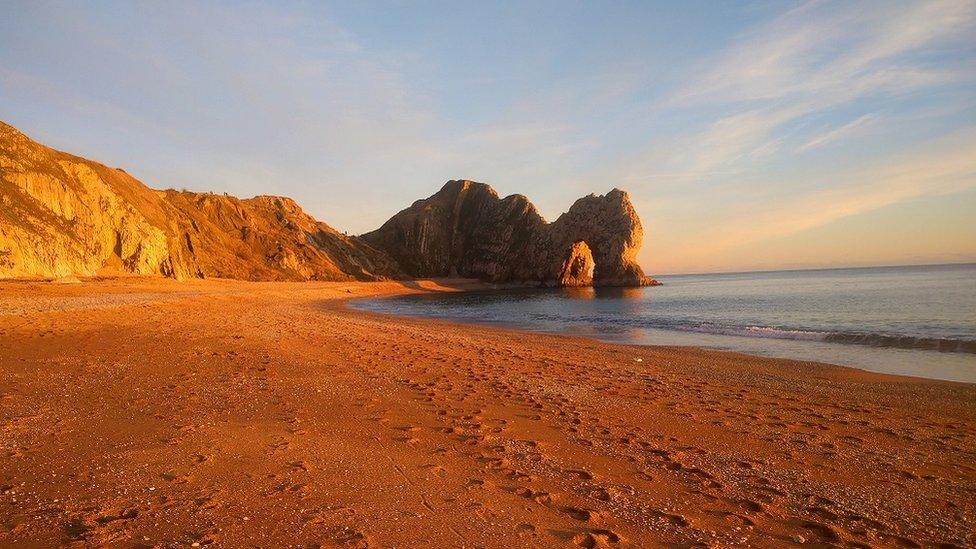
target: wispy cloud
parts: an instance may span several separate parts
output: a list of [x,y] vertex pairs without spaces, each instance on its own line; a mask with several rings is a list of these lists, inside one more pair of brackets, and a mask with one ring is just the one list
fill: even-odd
[[[919,90],[966,79],[976,80],[971,66],[944,66],[920,55],[926,48],[949,47],[976,33],[976,4],[968,0],[944,0],[909,4],[885,3],[866,10],[862,4],[809,2],[740,37],[726,52],[703,66],[700,76],[687,83],[668,103],[675,107],[719,106],[719,117],[700,131],[686,136],[669,156],[673,168],[685,167],[691,173],[708,172],[708,168],[736,163],[744,170],[778,148],[782,139],[802,137],[804,130],[787,128],[813,116],[822,116],[865,97],[909,95]],[[853,121],[809,136],[795,150],[801,152],[824,145],[860,127],[878,121],[878,115],[864,115]]]
[[802,145],[797,148],[797,152],[803,152],[822,147],[840,140],[862,128],[871,125],[876,119],[875,114],[865,114],[848,123],[815,136]]
[[[964,132],[941,150],[907,160],[904,151],[871,145],[871,157],[828,171],[826,166],[810,166],[812,173],[800,171],[804,154],[840,142],[858,142],[871,127],[874,135],[897,126],[903,110],[883,107],[918,95],[976,81],[976,69],[967,55],[946,55],[947,51],[962,50],[976,33],[976,3],[966,0],[940,0],[904,3],[879,3],[807,2],[739,35],[722,52],[697,64],[685,82],[663,102],[658,111],[693,113],[700,123],[673,134],[657,135],[644,149],[607,168],[597,177],[617,179],[632,187],[652,188],[643,210],[667,218],[658,237],[674,241],[647,254],[671,254],[674,265],[695,257],[703,260],[716,251],[801,231],[928,193],[973,184],[965,154],[975,154],[976,135]],[[968,109],[968,101],[956,101],[957,108]]]
[[876,3],[869,9],[863,3],[809,2],[742,36],[731,48],[704,67],[702,76],[684,86],[673,100],[677,102],[715,102],[726,103],[791,99],[812,100],[813,105],[830,105],[869,93],[903,93],[908,90],[942,81],[953,76],[920,60],[901,57],[924,47],[966,39],[974,29],[976,5],[968,0],[938,0],[905,4],[897,2]]
[[734,208],[724,216],[719,224],[709,225],[671,245],[685,250],[683,261],[696,262],[732,249],[744,249],[759,242],[775,240],[842,219],[922,196],[948,194],[976,187],[976,129],[968,129],[931,143],[922,150],[876,161],[855,172],[822,174],[814,177],[836,181],[835,185],[821,187],[815,191],[772,203],[759,209],[750,206]]

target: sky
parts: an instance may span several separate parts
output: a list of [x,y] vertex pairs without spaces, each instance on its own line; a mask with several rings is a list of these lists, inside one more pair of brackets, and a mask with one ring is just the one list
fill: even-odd
[[579,197],[618,187],[628,191],[645,227],[639,262],[651,274],[976,261],[976,0],[874,1],[488,2],[59,2],[6,0],[0,22],[0,117],[42,143],[124,169],[153,188],[292,196],[313,216],[353,235],[369,231],[418,198],[429,196],[451,178],[489,182],[501,195],[524,194],[552,221]]

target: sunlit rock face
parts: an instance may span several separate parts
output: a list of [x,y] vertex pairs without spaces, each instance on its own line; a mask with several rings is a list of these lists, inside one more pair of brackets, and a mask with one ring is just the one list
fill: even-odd
[[584,243],[592,255],[592,261],[595,265],[591,283],[596,286],[641,286],[654,284],[653,280],[646,277],[636,260],[643,238],[643,230],[638,216],[625,191],[614,189],[604,196],[591,195],[577,200],[567,212],[543,230],[543,245],[551,250],[550,261],[555,264],[563,257],[576,252],[579,243]]
[[155,193],[123,172],[43,147],[7,125],[0,123],[0,277],[60,277],[72,275],[95,275],[102,267],[137,274],[151,274],[173,269],[168,236],[165,231],[165,214]]
[[343,235],[307,215],[289,198],[262,196],[244,200],[225,195],[153,190],[122,171],[42,146],[10,126],[0,122],[0,278],[50,278],[120,274],[159,275],[177,278],[214,277],[254,280],[366,280],[405,276],[388,256],[357,239]]
[[308,215],[290,198],[267,196],[242,199],[226,195],[151,189],[123,171],[45,147],[0,121],[0,278],[49,278],[123,274],[168,276],[173,278],[212,277],[252,280],[363,280],[458,276],[516,285],[559,286],[638,286],[652,283],[634,260],[642,239],[641,224],[625,192],[616,189],[604,196],[583,197],[554,222],[548,224],[523,195],[500,198],[487,184],[451,180],[440,191],[400,212],[377,230],[360,237],[344,235]]
[[[603,196],[591,195],[579,200],[553,223],[547,223],[525,196],[515,195],[501,198],[486,184],[460,180],[448,182],[440,191],[400,212],[375,231],[362,235],[362,239],[392,256],[409,275],[419,277],[457,276],[484,279],[492,282],[546,286],[639,286],[652,284],[635,260],[643,235],[640,221],[626,193],[616,189]],[[595,262],[592,279],[588,273]]]
[[558,285],[564,287],[579,287],[592,285],[592,274],[595,267],[591,251],[585,241],[578,241],[571,246],[569,254],[561,269],[561,273],[558,279]]

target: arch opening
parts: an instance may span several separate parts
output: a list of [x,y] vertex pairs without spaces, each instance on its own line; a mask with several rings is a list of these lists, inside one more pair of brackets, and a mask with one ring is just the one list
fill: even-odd
[[561,274],[558,281],[559,286],[570,287],[591,286],[593,281],[593,275],[596,267],[591,250],[585,241],[581,240],[573,243],[568,252],[562,267]]

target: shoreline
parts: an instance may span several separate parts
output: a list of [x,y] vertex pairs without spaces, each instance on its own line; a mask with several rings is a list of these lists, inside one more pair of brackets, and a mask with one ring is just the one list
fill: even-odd
[[[234,288],[235,292],[247,292],[251,284],[257,289],[273,288],[306,290],[311,289],[337,290],[324,302],[341,302],[344,310],[354,313],[374,316],[378,318],[405,319],[442,324],[446,326],[465,326],[509,332],[513,335],[528,334],[582,339],[606,345],[617,345],[626,347],[700,351],[706,353],[719,353],[737,355],[750,359],[770,360],[852,370],[871,375],[967,385],[976,385],[972,382],[875,371],[854,366],[821,361],[767,355],[696,345],[643,344],[609,340],[590,335],[577,335],[533,330],[503,323],[495,324],[436,317],[425,317],[363,310],[350,306],[349,301],[363,299],[394,299],[405,296],[444,293],[482,293],[532,291],[548,288],[502,285],[464,278],[395,280],[371,282],[351,281],[248,281],[216,278],[180,281],[165,277],[132,276],[97,277],[63,282],[57,279],[14,279],[0,280],[0,319],[4,314],[4,286],[44,288],[52,286],[112,288],[118,284],[120,293],[125,293],[130,285],[154,287],[154,282],[162,282],[167,294],[190,295],[180,289],[202,287],[208,289],[226,287]],[[347,289],[358,293],[343,293]]]
[[[878,370],[856,364],[843,364],[815,358],[794,357],[774,354],[776,350],[771,350],[767,353],[762,352],[689,343],[648,343],[628,341],[621,339],[605,338],[593,333],[571,334],[536,328],[514,322],[496,321],[481,321],[477,319],[380,311],[357,307],[352,301],[361,300],[392,300],[413,295],[423,295],[424,291],[349,298],[346,302],[349,309],[356,312],[391,317],[434,321],[492,329],[512,330],[524,333],[584,338],[610,345],[679,349],[696,349],[707,352],[732,353],[754,358],[772,359],[852,369],[873,374],[975,385],[976,380],[958,379]],[[943,351],[925,348],[921,349],[864,344],[850,344],[827,339],[808,341],[813,344],[832,345],[855,352],[878,352],[945,353],[949,356],[971,356],[972,353],[960,351]],[[671,333],[676,337],[686,337],[701,333],[708,337],[732,339],[744,339],[751,342],[766,341],[789,343],[809,340],[797,340],[788,338],[756,338],[735,334],[689,331],[664,328],[652,328],[652,330]],[[489,294],[501,292],[536,291],[540,288],[503,288],[475,286],[457,291]]]
[[0,356],[0,409],[3,427],[0,463],[0,544],[122,543],[234,546],[247,542],[269,545],[320,543],[326,545],[602,546],[842,544],[975,544],[972,523],[976,518],[976,385],[876,373],[844,366],[770,358],[690,347],[636,346],[571,336],[374,313],[349,308],[350,298],[471,288],[465,281],[312,283],[168,282],[152,279],[118,279],[69,285],[0,282],[0,340],[9,351]]
[[[269,288],[307,290],[324,290],[332,295],[320,302],[331,310],[367,316],[382,321],[393,320],[429,323],[446,327],[463,327],[494,331],[514,337],[529,335],[581,340],[601,345],[616,346],[634,349],[657,349],[673,351],[691,351],[706,354],[732,355],[743,359],[811,366],[820,369],[838,369],[850,371],[870,377],[900,379],[910,382],[949,384],[976,387],[976,382],[970,382],[894,373],[879,372],[853,366],[822,361],[773,356],[694,345],[665,345],[632,343],[602,339],[595,336],[539,331],[507,324],[494,324],[435,317],[427,317],[362,310],[350,305],[350,301],[364,299],[393,299],[413,295],[478,292],[487,293],[540,289],[517,286],[501,286],[473,279],[422,279],[367,282],[352,281],[243,281],[232,279],[206,279],[187,281],[178,281],[165,277],[125,276],[110,276],[85,279],[68,283],[47,279],[22,279],[0,280],[0,320],[8,313],[3,309],[10,296],[2,294],[5,285],[44,287],[48,285],[74,287],[81,286],[112,289],[123,295],[132,295],[128,290],[130,283],[141,287],[143,282],[152,287],[154,281],[165,281],[168,285],[160,295],[186,297],[199,295],[200,291],[178,291],[184,288],[201,286],[207,290],[212,285],[238,293],[247,293],[249,285],[254,285],[259,289]],[[124,302],[107,305],[111,307],[129,305]]]
[[336,299],[344,309],[352,313],[370,317],[379,321],[406,320],[432,324],[447,328],[452,327],[463,327],[492,331],[512,337],[522,337],[528,335],[586,341],[595,344],[626,348],[638,352],[643,349],[728,355],[743,360],[753,360],[789,363],[794,366],[809,366],[821,369],[838,369],[851,371],[881,380],[888,378],[910,382],[949,384],[968,386],[976,386],[976,382],[970,382],[872,371],[857,367],[827,362],[754,354],[732,350],[692,345],[665,345],[630,343],[603,339],[593,336],[540,331],[504,324],[495,324],[436,317],[425,317],[357,309],[349,305],[349,301],[356,299],[383,299],[400,297],[411,294],[406,293]]
[[[363,310],[350,305],[350,301],[364,299],[394,299],[406,296],[445,293],[485,293],[540,290],[532,287],[498,285],[474,279],[419,279],[366,282],[355,281],[245,281],[218,278],[178,281],[165,277],[133,276],[97,277],[68,282],[51,279],[14,279],[0,280],[0,321],[7,312],[3,309],[10,296],[3,293],[5,286],[42,288],[63,286],[107,289],[114,293],[130,295],[129,285],[156,289],[155,282],[164,282],[161,294],[186,297],[197,295],[200,291],[181,291],[189,288],[224,289],[237,293],[247,293],[252,285],[259,290],[271,288],[287,290],[292,289],[306,291],[324,290],[330,294],[321,304],[339,304],[339,309],[330,309],[369,316],[381,320],[407,320],[440,325],[444,327],[466,327],[496,331],[516,337],[528,334],[540,336],[583,340],[598,344],[639,349],[657,349],[734,355],[742,358],[847,370],[881,378],[903,378],[908,381],[945,383],[976,387],[976,382],[970,382],[894,373],[879,372],[854,366],[815,360],[796,359],[694,345],[667,345],[632,343],[603,339],[590,335],[567,334],[533,330],[503,323],[495,324],[436,317],[427,317]],[[125,302],[109,306],[126,306]]]

